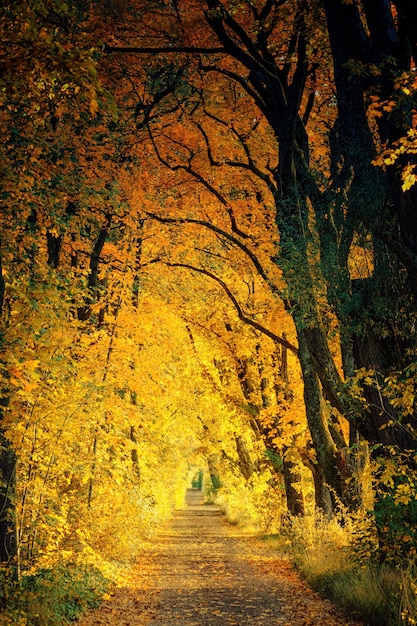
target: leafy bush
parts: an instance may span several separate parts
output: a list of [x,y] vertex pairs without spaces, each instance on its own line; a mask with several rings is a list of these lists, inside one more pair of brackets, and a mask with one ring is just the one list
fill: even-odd
[[372,512],[378,532],[380,558],[396,565],[407,565],[410,559],[417,555],[417,488],[416,455],[414,451],[401,452],[392,445],[385,455],[374,461],[374,487],[376,496]]
[[23,577],[20,584],[15,583],[13,592],[9,596],[2,624],[19,624],[19,626],[60,626],[73,622],[83,611],[98,606],[104,595],[109,589],[110,583],[97,569],[87,566],[67,565],[58,565],[55,569],[42,570],[32,575]]

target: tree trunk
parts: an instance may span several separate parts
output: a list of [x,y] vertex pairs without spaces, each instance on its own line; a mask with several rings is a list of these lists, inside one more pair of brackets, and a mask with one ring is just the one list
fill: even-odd
[[105,216],[105,221],[100,230],[91,253],[89,267],[90,271],[88,281],[88,293],[86,297],[86,304],[83,306],[78,308],[78,319],[85,322],[90,316],[91,312],[90,305],[96,301],[98,296],[98,288],[99,280],[98,275],[100,259],[101,254],[109,233],[113,216],[108,212]]
[[0,431],[0,564],[11,563],[16,553],[16,539],[15,524],[13,510],[14,510],[16,457],[14,452],[4,434]]
[[[345,488],[337,469],[337,450],[328,428],[324,402],[318,378],[312,362],[305,335],[305,329],[300,329],[298,333],[299,351],[299,356],[304,384],[304,399],[308,424],[317,458],[322,474],[323,481],[332,488],[343,501]],[[321,501],[319,506],[327,509],[327,502]],[[319,486],[319,493],[324,493],[323,487]]]
[[[16,458],[15,453],[10,443],[6,438],[3,431],[2,425],[4,409],[8,406],[7,391],[2,389],[2,398],[0,398],[0,564],[9,563],[16,554],[16,534],[15,523],[13,515],[15,492],[16,470]],[[1,240],[0,242],[0,319],[3,312],[3,307],[5,292],[5,284],[2,267]],[[0,333],[0,350],[3,344],[3,337]]]
[[255,470],[255,467],[251,459],[245,443],[241,436],[235,436],[236,448],[238,454],[239,462],[239,467],[242,474],[247,481],[251,477]]
[[[5,282],[3,272],[2,251],[2,243],[0,238],[0,318],[1,318],[3,311],[4,300],[5,294]],[[1,339],[2,339],[0,334],[0,346],[1,344]]]
[[[136,447],[132,447],[131,454],[132,465],[133,471],[138,481],[140,481],[141,477],[141,473],[139,461],[138,451]],[[131,425],[130,430],[130,441],[136,445],[137,443],[136,431],[135,426]]]
[[302,477],[296,463],[287,458],[284,453],[283,462],[284,478],[287,506],[288,512],[293,516],[304,516],[305,512],[304,500],[302,488]]

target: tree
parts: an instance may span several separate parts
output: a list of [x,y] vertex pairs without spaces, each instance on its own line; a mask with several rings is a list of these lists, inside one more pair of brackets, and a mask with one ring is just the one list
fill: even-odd
[[[175,12],[165,12],[173,39],[168,46],[152,45],[152,33],[141,25],[146,46],[111,46],[108,51],[144,55],[154,52],[153,62],[167,63],[168,73],[160,73],[160,90],[154,82],[147,100],[140,101],[141,123],[149,128],[159,159],[173,171],[187,174],[214,194],[225,208],[224,196],[203,172],[200,153],[195,146],[195,134],[199,132],[212,170],[241,169],[257,190],[266,188],[275,203],[279,237],[279,261],[287,286],[287,301],[296,323],[305,388],[305,400],[314,444],[326,482],[342,495],[349,472],[344,451],[347,446],[339,428],[332,426],[323,397],[372,443],[397,442],[401,447],[414,446],[413,436],[408,439],[387,405],[373,409],[376,398],[372,396],[369,413],[344,388],[342,373],[335,362],[327,336],[329,313],[338,319],[344,375],[349,376],[370,359],[380,367],[382,377],[402,363],[405,350],[412,349],[412,332],[402,312],[413,315],[411,256],[404,246],[400,255],[398,240],[382,232],[387,183],[372,163],[391,123],[388,114],[371,130],[366,100],[374,86],[386,93],[399,71],[385,63],[382,71],[376,64],[387,58],[394,25],[392,9],[384,2],[371,7],[364,3],[361,21],[356,5],[349,3],[325,3],[328,31],[322,29],[323,17],[319,2],[266,2],[260,8],[244,2],[237,7],[215,1],[207,3],[203,13],[177,5]],[[374,269],[369,277],[356,279],[351,272],[352,256],[360,241],[373,243]],[[248,119],[256,120],[253,127],[275,146],[275,162],[261,156],[248,129]],[[324,155],[312,148],[313,121],[325,125],[325,133],[318,143],[326,149]],[[330,88],[327,102],[317,88],[319,75],[323,86],[335,81],[337,105]],[[221,83],[222,103],[213,104],[204,88],[209,86],[216,91]],[[188,102],[193,115],[188,137],[184,133]],[[183,133],[175,136],[175,113],[180,111]],[[177,75],[170,60],[175,54],[184,69]],[[233,211],[232,229],[244,232]],[[403,335],[389,329],[398,328],[401,319],[406,329]],[[167,115],[158,118],[159,106],[163,100]],[[388,275],[394,291],[383,293]],[[402,20],[398,22],[403,44],[406,39]],[[364,31],[363,20],[369,20],[369,36]],[[193,32],[186,30],[193,15]],[[211,76],[216,74],[218,85],[213,87]],[[197,67],[192,54],[202,57]],[[216,142],[225,150],[221,157]],[[400,302],[393,311],[392,300]],[[397,251],[393,257],[387,246]],[[233,89],[240,99],[233,99]]]
[[[72,558],[93,548],[94,559],[128,544],[124,519],[136,520],[139,536],[156,517],[163,517],[184,490],[188,459],[206,464],[217,480],[221,474],[256,500],[283,470],[290,512],[302,515],[298,473],[302,462],[313,472],[318,506],[327,506],[326,485],[349,506],[358,505],[351,491],[351,444],[359,434],[382,452],[415,448],[414,233],[411,221],[414,189],[403,185],[413,166],[412,148],[405,138],[413,120],[413,72],[415,36],[403,19],[412,9],[409,3],[359,3],[282,0],[159,4],[134,1],[130,7],[115,0],[85,15],[77,4],[73,13],[60,3],[5,7],[3,23],[13,17],[9,44],[19,47],[19,64],[12,61],[3,81],[10,95],[4,102],[4,210],[1,217],[2,427],[3,508],[12,510],[0,529],[7,541],[16,539],[19,567],[50,567],[62,553]],[[401,471],[389,500],[408,507],[403,517],[407,525],[412,511],[404,502],[406,472]],[[380,486],[378,505],[384,509],[387,481]],[[97,36],[108,42],[104,49],[91,45]],[[300,393],[298,365],[304,382]],[[26,77],[29,90],[20,89]]]
[[[396,86],[413,61],[411,39],[405,36],[404,25],[401,20],[395,24],[395,13],[388,3],[363,3],[364,14],[369,31],[365,31],[363,19],[357,6],[324,2],[332,51],[338,111],[337,124],[334,129],[337,146],[334,150],[335,161],[342,162],[348,178],[346,212],[354,230],[364,229],[372,245],[375,269],[367,278],[351,281],[350,297],[345,306],[354,354],[353,359],[355,367],[374,368],[383,379],[390,371],[408,364],[407,353],[414,350],[413,334],[402,312],[411,317],[415,315],[415,259],[413,227],[410,222],[410,209],[415,189],[403,191],[398,169],[383,173],[373,166],[379,145],[394,142],[411,124],[410,106],[400,94]],[[392,409],[381,403],[371,389],[367,391],[372,412],[361,431],[372,442],[397,443],[401,448],[414,447],[414,438],[408,439],[400,425],[379,429],[392,415]],[[377,117],[373,129],[366,111],[367,99],[379,99],[392,101]],[[403,5],[403,16],[411,9]],[[392,286],[387,294],[387,280]],[[342,304],[339,296],[339,311]]]
[[[3,321],[0,338],[2,351],[7,353],[8,345],[5,336],[11,323],[11,307],[9,287],[4,278],[10,264],[20,264],[31,263],[36,244],[33,237],[36,224],[35,196],[44,194],[49,185],[40,183],[41,176],[52,181],[63,175],[58,173],[61,163],[62,146],[58,140],[52,149],[48,144],[48,140],[55,129],[63,112],[68,109],[95,110],[98,86],[91,49],[75,44],[73,18],[81,19],[82,6],[75,3],[72,14],[63,2],[47,3],[22,2],[2,5],[0,17],[0,27],[2,34],[2,73],[1,84],[3,96],[1,104],[2,118],[1,126],[3,146],[1,167],[3,184],[2,195],[3,205],[0,229],[1,233],[1,284],[0,313]],[[2,474],[0,493],[0,562],[8,561],[16,548],[13,526],[9,513],[14,503],[15,457],[2,428],[0,435],[1,441],[0,467]],[[2,415],[9,402],[7,358],[1,364],[3,372]],[[58,238],[50,233],[50,253]],[[18,243],[14,249],[10,242],[14,239]],[[43,142],[39,142],[38,137],[44,133]]]
[[[319,380],[327,396],[338,409],[347,412],[340,399],[341,379],[331,357],[317,303],[317,298],[309,267],[308,243],[305,236],[309,229],[307,194],[296,176],[295,163],[308,161],[306,153],[302,159],[298,151],[307,151],[305,130],[299,112],[309,71],[306,55],[307,27],[304,23],[304,7],[291,4],[286,8],[294,18],[294,31],[287,41],[276,37],[280,4],[267,3],[262,13],[254,9],[230,12],[220,3],[208,3],[205,18],[222,47],[220,60],[212,64],[200,63],[199,89],[213,85],[213,72],[218,76],[217,88],[230,95],[228,100],[218,106],[204,93],[200,107],[193,105],[191,126],[195,130],[186,138],[176,139],[172,112],[176,110],[174,105],[158,127],[158,114],[141,104],[146,113],[145,122],[151,132],[153,145],[161,161],[173,171],[180,171],[197,180],[226,207],[233,204],[212,185],[199,167],[201,152],[194,148],[196,133],[203,139],[209,166],[219,169],[232,168],[236,181],[236,172],[242,171],[241,185],[250,185],[263,191],[255,193],[243,192],[247,198],[252,196],[253,222],[257,220],[263,204],[263,193],[275,204],[280,238],[280,263],[288,290],[287,301],[293,312],[299,338],[299,352],[305,383],[305,398],[310,428],[325,479],[338,493],[343,490],[336,445],[329,432]],[[259,145],[255,138],[261,131],[276,155],[273,165],[269,163],[267,154],[255,152]],[[298,55],[296,69],[289,60],[281,68],[278,58],[287,45],[288,58]],[[159,94],[164,95],[175,93],[175,80],[164,77],[168,84]],[[213,128],[227,152],[220,157],[213,139]],[[228,209],[234,220],[231,225],[241,237],[245,230],[238,223],[235,212]],[[167,141],[167,123],[172,144],[183,148],[174,155]],[[182,101],[189,95],[180,86],[174,96]],[[271,55],[269,44],[275,37],[276,55]],[[233,110],[233,124],[225,121]],[[241,116],[242,102],[246,104],[245,115]],[[136,48],[130,52],[150,52]],[[167,52],[167,48],[157,48],[162,54]],[[212,48],[217,55],[219,51],[218,45]],[[155,96],[155,103],[159,104],[161,97]],[[181,120],[184,124],[184,108],[181,112]],[[121,52],[129,52],[129,48],[122,48]],[[201,116],[202,121],[197,120],[197,111]],[[252,117],[246,116],[250,107]],[[209,53],[209,44],[203,52]],[[169,18],[175,23],[175,15]],[[199,92],[193,91],[195,99]]]

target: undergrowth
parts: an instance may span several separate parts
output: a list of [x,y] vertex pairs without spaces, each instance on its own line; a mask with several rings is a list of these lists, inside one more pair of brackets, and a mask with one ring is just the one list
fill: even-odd
[[403,563],[401,567],[389,561],[381,564],[376,557],[375,539],[365,518],[360,519],[347,516],[337,515],[330,520],[322,516],[295,518],[289,521],[281,534],[269,539],[278,550],[289,554],[298,571],[312,588],[339,606],[351,617],[360,619],[370,626],[411,626],[417,623],[417,564],[412,560]]
[[60,626],[73,623],[80,614],[88,609],[98,606],[109,589],[111,584],[98,569],[91,566],[79,566],[66,564],[58,566],[52,569],[42,570],[30,576],[24,576],[20,582],[11,582],[4,571],[0,594],[0,605],[3,609],[0,618],[0,626]]

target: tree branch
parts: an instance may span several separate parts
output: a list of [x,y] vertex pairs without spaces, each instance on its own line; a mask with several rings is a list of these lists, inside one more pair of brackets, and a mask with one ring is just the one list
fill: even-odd
[[180,53],[193,54],[230,54],[230,51],[225,46],[208,48],[204,47],[176,46],[147,47],[145,46],[141,47],[129,46],[112,46],[105,44],[103,48],[105,53],[142,54],[168,54],[172,53],[176,54]]
[[223,237],[238,247],[249,257],[258,273],[266,283],[274,294],[279,294],[279,289],[270,279],[254,253],[243,243],[233,235],[213,224],[207,221],[193,218],[173,218],[163,217],[153,213],[147,212],[148,216],[162,223],[181,224],[191,223],[206,227],[216,233]]
[[[197,122],[197,125],[203,136],[206,145],[209,161],[212,166],[220,167],[223,165],[245,169],[251,172],[266,184],[271,193],[274,193],[274,184],[270,177],[259,169],[254,162],[250,153],[250,151],[245,139],[241,133],[218,117],[205,110],[205,114],[216,122],[222,125],[236,137],[246,156],[247,162],[237,161],[226,159],[222,162],[216,161],[213,156],[208,135],[201,124]],[[256,128],[258,123],[257,121],[251,132]]]
[[188,165],[179,164],[171,165],[167,159],[163,157],[157,145],[149,124],[148,125],[148,131],[150,139],[156,154],[159,160],[164,166],[173,171],[183,170],[189,174],[197,180],[225,206],[227,206],[227,202],[223,195],[216,189],[200,174],[192,168],[191,163],[192,156],[188,159],[189,163]]
[[203,274],[207,276],[219,284],[225,292],[233,304],[241,321],[251,326],[281,345],[285,347],[298,357],[298,349],[292,344],[286,340],[256,321],[246,316],[236,298],[226,284],[218,277],[209,271],[202,268],[198,268],[194,266],[184,263],[176,263],[164,262],[164,264],[170,267],[182,267]]

